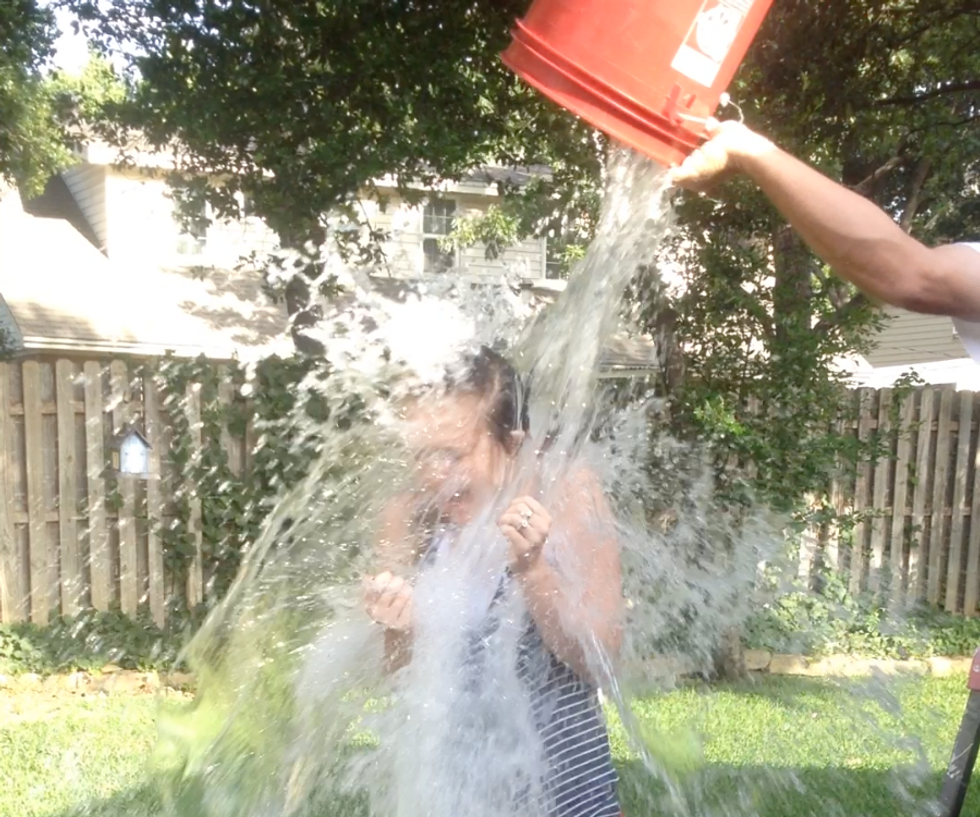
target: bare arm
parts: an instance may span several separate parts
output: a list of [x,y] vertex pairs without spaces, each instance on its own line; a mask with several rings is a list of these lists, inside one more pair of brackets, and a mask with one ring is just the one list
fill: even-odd
[[612,519],[597,481],[590,475],[584,472],[571,480],[567,491],[554,508],[555,522],[551,535],[560,538],[567,550],[557,568],[541,557],[526,569],[518,572],[530,613],[550,651],[584,678],[594,677],[592,638],[596,639],[606,655],[614,658],[619,652],[622,639],[622,583],[618,544]]
[[678,183],[698,190],[730,172],[742,172],[755,182],[819,257],[837,273],[877,300],[917,312],[946,315],[971,320],[980,320],[980,254],[964,246],[927,247],[905,233],[886,213],[864,197],[839,185],[736,122],[709,124],[711,139],[672,174]]

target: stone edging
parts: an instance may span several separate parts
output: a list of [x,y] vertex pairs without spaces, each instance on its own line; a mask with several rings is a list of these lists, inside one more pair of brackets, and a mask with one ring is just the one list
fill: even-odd
[[[745,650],[744,655],[745,667],[750,673],[786,676],[821,677],[867,677],[879,673],[887,675],[928,675],[934,677],[968,674],[972,666],[972,657],[936,657],[925,659],[902,660],[861,658],[844,655],[833,655],[817,659],[800,655],[776,654],[763,650]],[[109,664],[99,672],[79,672],[45,677],[35,674],[11,676],[0,675],[0,692],[68,692],[78,694],[128,694],[151,693],[161,690],[192,691],[195,684],[195,677],[186,673],[170,673],[162,676],[158,673],[126,670]],[[673,661],[664,662],[653,660],[654,674],[687,675],[691,669]]]
[[939,677],[970,673],[973,661],[972,657],[937,657],[907,660],[862,658],[845,655],[833,655],[820,658],[811,658],[801,655],[776,654],[763,650],[746,650],[744,654],[746,670],[755,673],[765,673],[773,675],[819,677],[864,677],[879,673],[890,675],[906,674]]
[[76,672],[45,677],[32,673],[8,676],[0,674],[0,692],[69,692],[82,695],[89,694],[129,694],[148,693],[164,690],[188,691],[194,687],[194,676],[184,673],[170,673],[162,676],[156,672],[124,670],[114,665],[108,665],[99,672]]

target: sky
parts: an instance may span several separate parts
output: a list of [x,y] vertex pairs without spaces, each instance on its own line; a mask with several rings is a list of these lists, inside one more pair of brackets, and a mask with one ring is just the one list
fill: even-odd
[[75,34],[71,26],[73,15],[64,9],[57,9],[55,14],[59,28],[62,33],[56,43],[56,52],[54,60],[55,67],[69,73],[79,73],[88,60],[87,41],[83,33]]

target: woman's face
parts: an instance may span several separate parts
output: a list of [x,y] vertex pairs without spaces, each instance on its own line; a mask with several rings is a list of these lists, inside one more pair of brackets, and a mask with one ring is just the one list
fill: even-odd
[[467,524],[489,503],[504,482],[510,458],[506,449],[493,434],[488,424],[485,400],[475,395],[454,394],[427,398],[416,404],[408,415],[408,444],[415,461],[421,489],[446,517],[459,524]]

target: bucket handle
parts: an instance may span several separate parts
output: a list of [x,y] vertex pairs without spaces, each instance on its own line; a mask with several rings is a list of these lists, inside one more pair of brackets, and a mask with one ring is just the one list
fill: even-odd
[[[733,102],[729,94],[726,92],[719,97],[719,107],[723,109],[730,106],[735,108],[738,114],[740,124],[744,124],[744,114],[741,108],[737,103]],[[697,124],[704,125],[708,121],[707,118],[698,117],[678,111],[674,114],[684,120]]]

